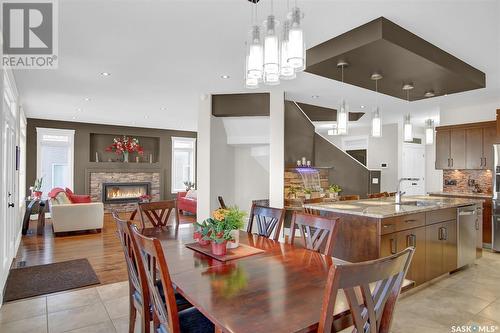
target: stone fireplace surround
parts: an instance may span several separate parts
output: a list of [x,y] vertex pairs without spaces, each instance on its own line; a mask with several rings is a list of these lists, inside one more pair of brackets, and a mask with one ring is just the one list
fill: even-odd
[[[151,184],[150,189],[150,193],[154,202],[160,200],[160,191],[161,181],[160,172],[152,170],[136,171],[98,170],[87,170],[87,176],[88,192],[91,196],[91,200],[97,202],[102,202],[102,183],[109,183],[134,182],[146,182]],[[104,204],[105,211],[108,212],[112,209],[115,209],[121,212],[128,211],[133,211],[136,207],[136,203],[115,203],[113,204]]]

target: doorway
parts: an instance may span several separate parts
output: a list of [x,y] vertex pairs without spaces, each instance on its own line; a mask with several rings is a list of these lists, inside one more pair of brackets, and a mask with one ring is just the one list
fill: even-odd
[[406,191],[406,195],[423,195],[426,193],[425,188],[425,146],[421,144],[408,143],[404,143],[402,153],[402,173],[401,177],[405,178],[410,177],[419,179],[418,181],[408,182],[401,183],[402,191]]

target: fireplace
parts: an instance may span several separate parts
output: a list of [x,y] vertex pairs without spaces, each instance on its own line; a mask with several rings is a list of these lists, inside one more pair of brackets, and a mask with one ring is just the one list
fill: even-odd
[[122,183],[103,183],[102,194],[102,199],[103,203],[118,203],[137,202],[139,197],[143,195],[151,195],[151,184],[148,182],[126,182]]

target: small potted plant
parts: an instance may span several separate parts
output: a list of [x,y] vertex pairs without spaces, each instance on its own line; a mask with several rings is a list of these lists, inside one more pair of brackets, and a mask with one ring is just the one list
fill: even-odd
[[32,195],[36,198],[41,198],[41,197],[43,193],[41,190],[43,182],[43,177],[36,179],[33,186],[31,187]]
[[339,185],[333,184],[331,185],[330,185],[328,189],[329,197],[331,198],[335,198],[339,195],[337,194],[342,191],[342,189]]
[[313,193],[312,189],[308,188],[305,188],[304,191],[305,199],[307,200],[311,199],[312,191]]
[[210,226],[209,234],[202,238],[210,240],[212,248],[212,253],[216,255],[222,256],[227,253],[227,243],[231,241],[235,242],[235,231],[238,231],[243,225],[243,218],[246,214],[240,211],[237,207],[232,207],[228,209],[223,209],[221,208],[216,210],[212,213],[212,217],[204,221]]
[[296,199],[297,195],[297,194],[301,189],[301,187],[292,185],[289,188],[288,194],[288,198],[291,199]]
[[207,222],[208,221],[204,221],[200,223],[196,222],[195,225],[195,231],[193,235],[193,238],[202,246],[206,246],[210,244],[210,240],[209,239],[211,227]]
[[194,183],[190,181],[187,181],[183,182],[183,183],[186,189],[186,193],[187,192],[190,190],[195,188],[195,183]]
[[225,217],[226,227],[231,230],[232,239],[227,245],[228,248],[237,248],[239,245],[239,231],[244,225],[244,217],[246,216],[246,212],[242,211],[236,206],[231,206],[233,207],[229,207],[228,212]]

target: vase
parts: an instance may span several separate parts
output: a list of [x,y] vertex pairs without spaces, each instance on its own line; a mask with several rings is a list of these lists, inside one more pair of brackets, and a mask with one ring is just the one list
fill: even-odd
[[311,194],[307,194],[306,192],[305,197],[306,201],[307,200],[311,199]]
[[229,241],[227,244],[227,248],[229,249],[233,249],[238,247],[239,245],[239,230],[232,230],[230,233],[233,239],[233,241]]
[[214,241],[212,242],[211,243],[211,250],[213,254],[218,256],[222,256],[226,255],[227,251],[226,244],[227,246],[227,241],[223,241],[222,243],[218,243]]
[[41,198],[41,197],[43,193],[42,191],[34,191],[33,193],[35,198]]
[[129,152],[125,151],[123,153],[123,161],[124,163],[128,163],[129,161]]

